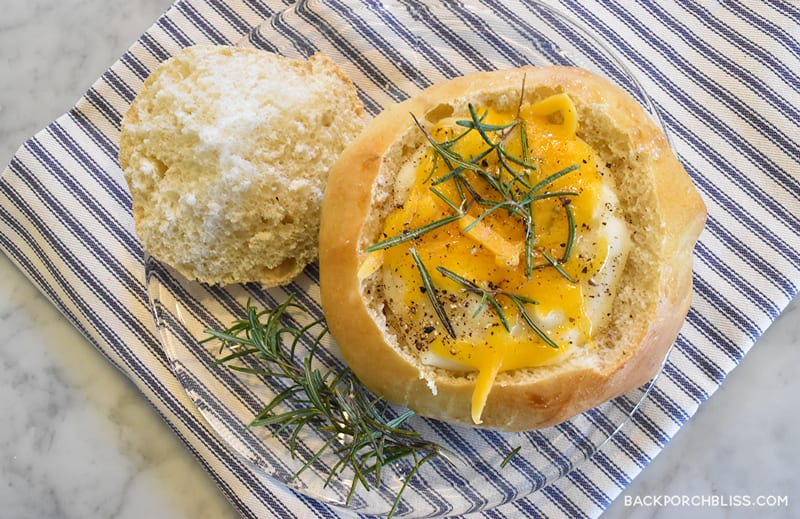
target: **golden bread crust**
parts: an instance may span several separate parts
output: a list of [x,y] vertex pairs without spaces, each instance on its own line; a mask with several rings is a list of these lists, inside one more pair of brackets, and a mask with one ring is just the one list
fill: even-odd
[[657,373],[685,318],[691,300],[692,250],[705,222],[706,211],[704,203],[662,133],[636,101],[616,85],[584,70],[566,67],[525,67],[516,69],[472,74],[436,85],[378,115],[340,157],[332,168],[323,202],[320,242],[321,298],[330,329],[348,365],[370,389],[391,401],[408,406],[420,415],[469,426],[473,425],[470,409],[475,377],[437,371],[432,382],[415,355],[391,345],[392,333],[379,318],[380,302],[371,299],[373,292],[358,279],[358,271],[368,245],[376,241],[375,208],[383,187],[377,185],[383,168],[393,166],[389,154],[397,153],[398,143],[416,130],[410,113],[421,119],[444,105],[453,106],[476,100],[518,99],[524,78],[526,99],[566,91],[575,102],[581,123],[580,136],[603,153],[621,189],[625,216],[632,230],[635,253],[628,261],[612,320],[590,362],[543,368],[531,368],[498,376],[484,408],[481,427],[512,431],[549,427],[643,384]]

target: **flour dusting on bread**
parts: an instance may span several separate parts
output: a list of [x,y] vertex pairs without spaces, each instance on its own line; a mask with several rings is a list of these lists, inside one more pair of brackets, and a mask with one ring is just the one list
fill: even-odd
[[320,207],[329,169],[343,148],[361,131],[367,117],[352,83],[331,59],[319,53],[306,61],[286,58],[265,51],[222,46],[198,46],[186,48],[154,70],[123,119],[120,141],[120,162],[131,190],[136,230],[146,251],[191,279],[221,284],[255,281],[270,286],[288,283],[317,257]]

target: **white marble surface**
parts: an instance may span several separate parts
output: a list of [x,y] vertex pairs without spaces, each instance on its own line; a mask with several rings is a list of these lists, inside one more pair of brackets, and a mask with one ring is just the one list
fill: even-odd
[[[75,331],[4,256],[0,255],[0,403],[3,418],[0,439],[0,516],[17,518],[158,517],[235,517],[235,513],[190,454],[134,387]],[[766,334],[720,389],[605,514],[604,518],[720,517],[800,517],[800,480],[797,465],[800,460],[800,425],[796,395],[800,394],[800,303],[796,300]],[[23,141],[66,110],[169,4],[169,0],[13,0],[4,4],[0,24],[0,162],[4,165]],[[625,506],[627,499],[657,495],[722,496],[788,495],[788,507],[748,509],[726,506],[695,508]]]
[[[198,463],[135,387],[62,318],[4,255],[0,253],[0,406],[3,424],[0,428],[0,517],[17,519],[38,518],[235,518],[237,514]],[[18,146],[26,139],[70,107],[102,72],[171,4],[170,0],[3,0],[0,12],[0,160],[3,168]]]

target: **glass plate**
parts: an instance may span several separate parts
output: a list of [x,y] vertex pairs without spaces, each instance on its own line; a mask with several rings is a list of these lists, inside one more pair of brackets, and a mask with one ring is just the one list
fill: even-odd
[[[579,66],[608,77],[631,93],[659,123],[658,115],[649,97],[623,63],[585,30],[551,8],[537,2],[358,2],[344,1],[301,1],[257,27],[240,44],[295,57],[322,51],[334,59],[353,80],[368,110],[374,115],[389,103],[400,101],[432,83],[469,72],[515,66],[557,64]],[[151,257],[146,260],[147,285],[156,327],[178,379],[211,427],[239,454],[266,476],[318,501],[363,513],[386,515],[411,466],[399,462],[388,469],[379,488],[366,491],[361,486],[346,505],[352,474],[346,473],[324,484],[334,460],[322,457],[298,477],[293,477],[324,439],[311,431],[300,438],[295,458],[290,458],[286,435],[273,436],[272,430],[247,426],[279,389],[273,382],[211,364],[221,353],[218,345],[200,345],[206,328],[223,329],[242,315],[248,300],[262,307],[273,307],[291,295],[320,316],[318,266],[312,265],[289,286],[266,290],[255,284],[215,287],[189,281]],[[409,481],[395,517],[433,517],[483,511],[523,497],[559,479],[592,456],[627,421],[651,389],[653,382],[561,424],[541,431],[509,434],[455,427],[432,420],[413,418],[409,426],[453,452],[454,464],[439,460],[429,463]],[[335,344],[327,340],[321,363],[340,366]],[[519,451],[504,468],[499,467],[506,456],[519,446]]]

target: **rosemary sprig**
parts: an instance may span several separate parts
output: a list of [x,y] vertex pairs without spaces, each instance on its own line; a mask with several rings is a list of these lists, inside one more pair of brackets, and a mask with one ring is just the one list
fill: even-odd
[[451,338],[455,338],[456,335],[447,315],[439,301],[429,273],[414,248],[410,248],[409,251],[418,269],[426,292],[437,316],[440,320]]
[[[459,220],[476,206],[480,211],[471,213],[476,217],[461,232],[467,233],[499,209],[519,220],[524,228],[524,265],[526,277],[530,280],[535,270],[552,267],[570,282],[578,282],[561,267],[570,258],[576,237],[576,224],[569,197],[578,196],[578,192],[565,190],[547,191],[553,183],[578,169],[579,165],[575,164],[561,169],[533,183],[525,177],[538,167],[531,160],[525,120],[521,116],[525,84],[524,80],[515,118],[507,124],[490,124],[485,122],[490,110],[480,113],[472,103],[468,104],[469,118],[455,121],[456,125],[466,129],[452,138],[437,141],[412,112],[411,118],[425,137],[433,153],[433,165],[423,182],[430,183],[430,191],[448,206],[452,214],[385,238],[366,249],[371,252],[415,240],[434,230]],[[558,260],[543,251],[544,263],[533,264],[537,253],[534,214],[534,206],[538,201],[562,197],[567,219],[567,236],[563,254]],[[497,289],[484,289],[462,278],[457,280],[451,276],[458,276],[447,269],[436,267],[445,275],[457,281],[469,291],[481,295],[480,311],[488,305],[494,307],[498,317],[505,328],[510,331],[508,321],[495,296],[504,296],[510,299],[518,309],[523,320],[551,347],[558,347],[535,323],[525,310],[525,304],[536,303]],[[454,337],[453,329],[442,306],[437,299],[430,275],[412,247],[411,252],[436,314],[450,336]],[[462,156],[454,146],[471,132],[477,132],[485,146],[471,157]],[[459,197],[458,203],[450,199],[437,186],[452,181]],[[517,157],[506,149],[506,144],[511,135],[518,135],[521,152]],[[478,190],[471,183],[481,179],[489,189]],[[448,170],[436,178],[436,170],[441,162]],[[490,171],[488,159],[493,155],[497,164]]]
[[527,325],[549,346],[554,349],[559,349],[559,345],[552,340],[547,334],[546,332],[539,327],[525,310],[524,304],[532,302],[524,300],[520,295],[513,296],[505,294],[516,306],[520,315]]
[[[435,158],[441,157],[451,171],[433,180],[431,171],[428,176],[432,187],[451,180],[455,182],[463,201],[462,186],[468,190],[474,202],[490,208],[480,214],[475,221],[479,221],[500,207],[521,218],[526,230],[525,235],[529,242],[533,241],[532,203],[551,197],[577,196],[577,191],[541,192],[555,181],[579,168],[577,164],[566,167],[544,178],[532,186],[510,167],[507,160],[532,171],[536,166],[528,161],[527,138],[520,134],[523,156],[519,158],[508,153],[500,140],[496,143],[489,137],[487,132],[509,129],[503,136],[510,135],[510,129],[517,125],[525,126],[520,118],[505,125],[489,125],[482,122],[486,114],[478,116],[474,106],[469,104],[471,120],[460,120],[455,123],[467,127],[467,131],[459,135],[458,140],[471,130],[477,130],[488,147],[471,159],[466,159],[450,148],[456,140],[437,142],[412,113],[412,118],[433,149]],[[459,219],[465,213],[437,190],[435,194],[444,200],[456,213],[373,244],[367,250],[372,251],[389,247],[412,240]],[[480,196],[463,175],[463,171],[472,171],[501,196],[501,200],[487,200]],[[497,154],[501,167],[510,173],[511,181],[506,181],[501,174],[495,175],[479,165],[480,161],[494,152]],[[526,274],[531,276],[533,254],[526,254]],[[568,218],[570,236],[574,239],[575,227],[574,218]],[[526,191],[513,189],[518,182]]]
[[479,315],[488,304],[493,307],[505,329],[510,332],[510,326],[501,306],[495,296],[500,295],[501,291],[495,290],[485,289],[446,268],[441,266],[436,266],[437,270],[446,277],[462,285],[467,291],[481,296],[481,300],[479,306],[473,314],[473,318]]
[[523,205],[533,200],[529,197],[532,197],[538,193],[543,189],[554,182],[558,179],[578,169],[580,167],[576,164],[564,168],[550,175],[542,180],[531,188],[526,195],[520,202]]
[[429,232],[460,219],[464,215],[459,213],[443,218],[420,227],[405,231],[401,234],[390,237],[382,241],[376,243],[367,248],[367,252],[373,252],[377,250],[385,249],[405,242],[413,240]]
[[[486,143],[492,148],[496,147],[498,145],[488,137],[487,132],[495,132],[516,126],[518,120],[514,120],[512,123],[505,125],[488,125],[481,122],[485,115],[483,117],[479,118],[473,104],[469,103],[468,108],[472,119],[469,122],[465,121],[456,122],[465,126],[469,124],[471,128],[475,129]],[[485,113],[488,114],[488,109]]]
[[558,345],[535,323],[525,309],[525,304],[538,304],[538,302],[526,296],[491,287],[483,287],[444,267],[436,266],[437,270],[446,277],[460,284],[465,291],[482,296],[480,303],[473,316],[477,316],[488,304],[494,309],[505,329],[510,332],[511,328],[507,318],[497,297],[502,296],[509,299],[515,306],[523,320],[546,344],[555,349],[559,349]]
[[[232,352],[214,362],[237,370],[281,380],[284,387],[254,419],[250,426],[271,426],[273,435],[287,434],[290,453],[296,459],[299,438],[309,427],[328,437],[294,475],[295,479],[327,453],[339,459],[331,466],[325,485],[349,468],[354,474],[346,502],[350,501],[360,483],[368,491],[380,485],[383,468],[402,459],[409,459],[412,466],[394,500],[388,517],[393,515],[410,480],[424,464],[439,456],[452,463],[443,447],[425,439],[405,425],[415,412],[409,410],[395,416],[384,399],[370,393],[349,368],[319,370],[313,359],[328,330],[324,319],[316,319],[303,327],[293,326],[290,311],[312,316],[309,311],[291,298],[271,309],[259,310],[248,302],[244,319],[236,320],[225,330],[205,330],[209,336],[202,343],[218,340]],[[244,367],[230,363],[251,357],[257,367]],[[311,340],[310,352],[301,356],[298,345]]]

